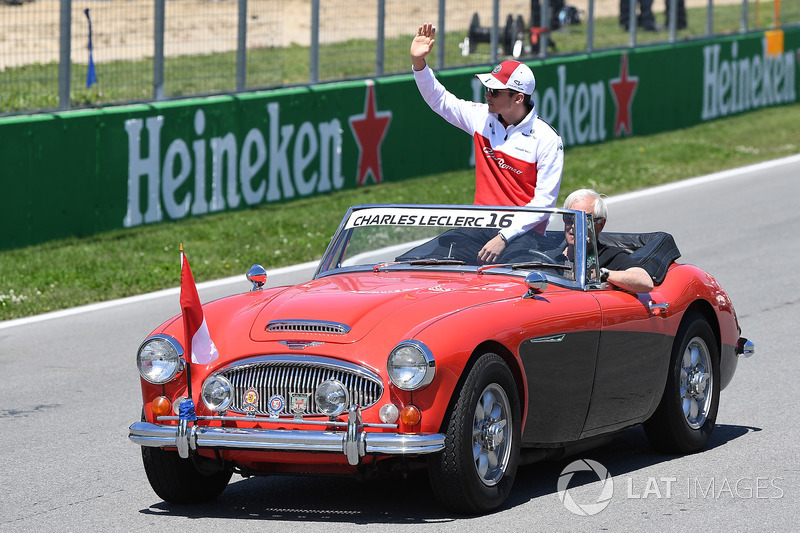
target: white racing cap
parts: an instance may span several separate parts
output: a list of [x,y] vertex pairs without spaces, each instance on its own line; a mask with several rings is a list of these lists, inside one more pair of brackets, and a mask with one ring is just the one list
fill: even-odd
[[491,73],[475,75],[487,89],[509,89],[529,95],[533,94],[535,87],[535,79],[532,71],[526,64],[513,60],[506,60],[496,66]]

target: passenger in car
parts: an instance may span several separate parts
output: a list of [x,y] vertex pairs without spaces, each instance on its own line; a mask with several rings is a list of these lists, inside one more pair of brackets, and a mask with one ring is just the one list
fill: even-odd
[[[636,263],[624,249],[603,244],[598,240],[598,261],[601,272],[600,279],[624,290],[637,293],[648,293],[654,289],[653,281],[647,271]],[[607,208],[601,195],[592,189],[579,189],[570,194],[564,202],[564,208],[582,211],[593,215],[595,227],[595,235],[599,236],[607,220]],[[566,260],[573,260],[575,239],[574,232],[574,223],[570,224],[565,221],[565,233],[567,245],[562,254]]]

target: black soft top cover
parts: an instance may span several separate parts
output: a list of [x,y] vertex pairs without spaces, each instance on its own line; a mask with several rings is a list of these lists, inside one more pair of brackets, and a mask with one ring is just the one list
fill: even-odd
[[603,232],[599,235],[600,242],[609,246],[615,246],[626,250],[637,263],[649,273],[655,285],[662,283],[669,267],[681,255],[673,238],[670,234],[664,232],[642,233],[625,233]]

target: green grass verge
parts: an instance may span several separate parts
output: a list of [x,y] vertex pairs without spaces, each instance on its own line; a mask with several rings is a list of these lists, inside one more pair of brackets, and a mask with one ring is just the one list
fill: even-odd
[[[252,263],[260,263],[269,269],[318,259],[324,251],[328,241],[349,205],[368,203],[472,203],[474,188],[474,171],[466,170],[350,190],[282,204],[271,204],[252,209],[105,233],[90,238],[61,240],[22,249],[0,252],[0,321],[173,287],[179,285],[179,244],[184,242],[197,283],[245,273]],[[799,153],[797,125],[800,120],[800,103],[740,115],[679,131],[608,142],[600,145],[568,148],[565,155],[565,168],[560,201],[575,188],[591,187],[610,195]]]

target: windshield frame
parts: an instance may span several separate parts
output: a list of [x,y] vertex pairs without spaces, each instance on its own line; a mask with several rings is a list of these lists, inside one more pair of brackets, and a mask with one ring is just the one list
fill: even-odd
[[[444,272],[471,272],[482,275],[503,275],[523,278],[532,271],[539,271],[547,277],[549,282],[565,287],[585,290],[587,285],[594,285],[591,274],[587,266],[587,246],[596,253],[596,238],[591,214],[560,208],[540,208],[492,206],[427,204],[364,204],[350,207],[340,223],[315,271],[313,279],[344,273],[359,272],[431,271]],[[515,220],[519,218],[533,220],[538,216],[574,215],[575,225],[574,280],[560,275],[558,269],[545,267],[523,268],[513,268],[513,262],[504,266],[498,264],[488,268],[470,264],[463,265],[444,262],[406,261],[379,261],[351,266],[343,264],[348,245],[355,229],[366,225],[379,226],[392,226],[392,220],[385,218],[383,223],[364,223],[364,215],[378,212],[393,215],[429,213],[439,216],[449,215],[453,217],[466,215],[497,217],[492,226],[491,218],[487,218],[486,229],[502,229],[508,225],[501,226],[499,217],[503,214],[510,214]],[[409,243],[405,243],[397,249],[408,248]],[[526,217],[517,217],[521,213]]]

